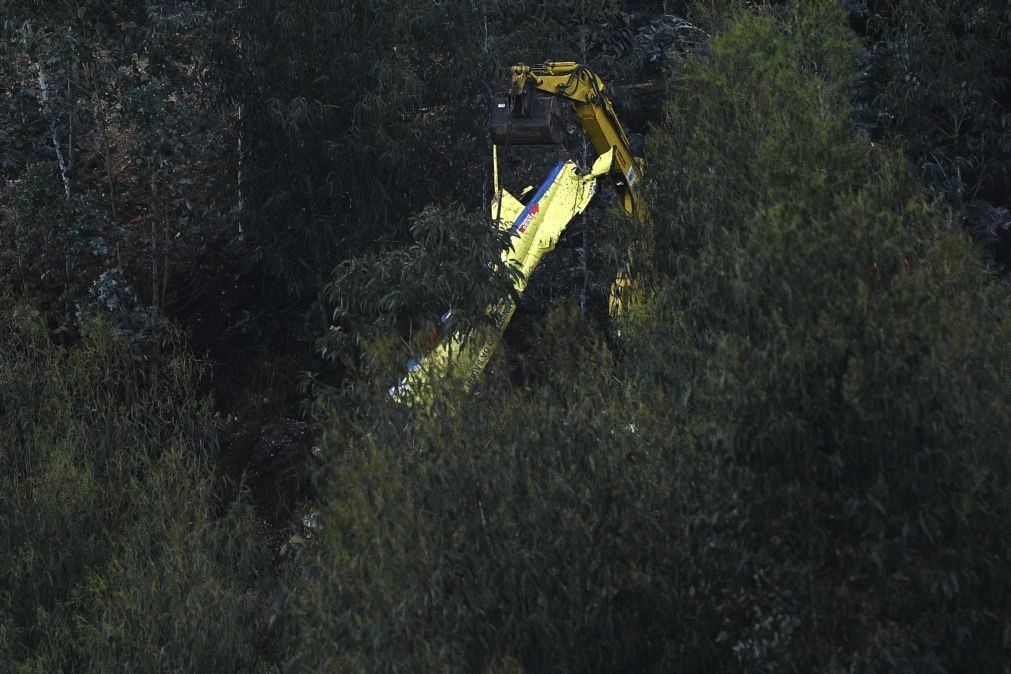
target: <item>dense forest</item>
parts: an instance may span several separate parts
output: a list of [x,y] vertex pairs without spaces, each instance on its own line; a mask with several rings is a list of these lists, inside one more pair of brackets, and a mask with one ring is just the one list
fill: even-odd
[[[1011,9],[1006,0],[556,0],[301,0],[0,0],[0,672],[266,672],[1011,672]],[[489,109],[514,63],[583,62],[602,75],[642,164],[650,217],[643,223],[623,213],[608,186],[570,227],[533,278],[488,368],[475,387],[435,381],[424,405],[405,405],[388,394],[448,306],[460,335],[481,331],[503,286],[494,266],[504,244],[488,214],[492,181]],[[509,184],[537,183],[556,159],[593,160],[577,127],[560,146],[510,150],[501,167]],[[630,259],[638,298],[618,314],[606,308],[611,280]]]

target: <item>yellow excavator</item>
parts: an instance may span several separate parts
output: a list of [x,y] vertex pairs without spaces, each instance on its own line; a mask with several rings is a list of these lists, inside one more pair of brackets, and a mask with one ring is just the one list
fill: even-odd
[[[409,361],[406,376],[389,390],[392,399],[411,405],[424,401],[433,382],[447,378],[462,382],[468,388],[477,381],[490,359],[533,272],[545,254],[551,251],[572,219],[585,211],[598,188],[598,179],[610,175],[623,210],[644,223],[649,214],[642,196],[642,161],[634,155],[601,79],[588,67],[572,62],[547,62],[537,66],[513,65],[508,95],[494,100],[490,124],[493,144],[494,196],[491,202],[491,216],[496,224],[511,235],[512,246],[502,252],[502,263],[514,270],[514,292],[488,309],[492,330],[443,335],[441,340],[425,357]],[[525,204],[500,185],[498,164],[499,146],[560,143],[564,132],[560,106],[567,102],[573,108],[597,155],[589,171],[581,170],[573,160],[559,162]],[[611,311],[620,311],[622,293],[629,289],[630,281],[627,271],[620,273],[611,291]],[[451,315],[451,308],[439,320],[443,325]]]

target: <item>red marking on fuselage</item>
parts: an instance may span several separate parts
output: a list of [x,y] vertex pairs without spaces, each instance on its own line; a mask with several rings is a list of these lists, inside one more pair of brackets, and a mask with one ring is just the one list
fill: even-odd
[[539,210],[539,202],[532,205],[528,213],[523,222],[519,226],[517,231],[521,234],[525,232],[529,224],[532,220],[534,216]]

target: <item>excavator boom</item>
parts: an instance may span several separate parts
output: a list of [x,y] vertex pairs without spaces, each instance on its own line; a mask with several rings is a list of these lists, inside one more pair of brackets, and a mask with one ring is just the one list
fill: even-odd
[[[614,160],[611,172],[622,207],[628,213],[643,221],[648,217],[641,193],[641,161],[633,156],[630,144],[606,91],[605,83],[588,67],[572,62],[547,62],[538,66],[516,65],[511,68],[511,81],[508,97],[495,103],[496,108],[503,104],[509,114],[493,115],[491,127],[492,139],[495,144],[541,144],[544,138],[557,136],[559,123],[554,112],[546,113],[545,97],[569,101],[598,156],[614,148]],[[538,133],[530,130],[531,124],[545,125],[550,131]],[[514,128],[521,128],[525,133],[514,135]]]

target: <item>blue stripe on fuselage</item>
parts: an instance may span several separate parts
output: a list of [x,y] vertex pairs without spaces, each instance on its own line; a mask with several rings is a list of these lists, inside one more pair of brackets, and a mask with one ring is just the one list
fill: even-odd
[[530,201],[514,222],[510,231],[515,232],[522,221],[529,213],[531,208],[538,203],[556,179],[561,170],[565,162],[559,162],[551,172]]

